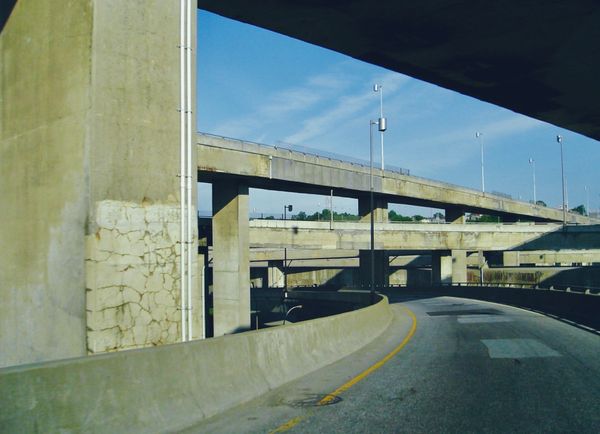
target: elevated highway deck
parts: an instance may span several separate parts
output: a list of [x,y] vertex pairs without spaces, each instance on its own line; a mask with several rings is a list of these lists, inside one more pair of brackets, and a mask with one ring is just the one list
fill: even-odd
[[[370,170],[368,166],[245,141],[198,133],[196,137],[197,143],[198,180],[208,182],[234,178],[247,186],[264,189],[329,195],[332,188],[336,196],[357,198],[364,197],[370,192]],[[374,173],[374,192],[379,200],[387,202],[447,209],[447,213],[458,214],[469,212],[501,216],[508,221],[522,218],[538,221],[563,221],[562,210],[539,206],[497,195],[415,176],[377,169]],[[567,213],[568,223],[587,224],[594,220],[574,213]]]

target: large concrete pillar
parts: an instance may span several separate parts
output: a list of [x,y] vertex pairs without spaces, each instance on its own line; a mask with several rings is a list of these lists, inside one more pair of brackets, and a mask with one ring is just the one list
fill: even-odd
[[[374,219],[375,223],[388,223],[388,204],[386,200],[381,196],[375,194],[373,202],[374,206]],[[370,199],[370,195],[368,194],[366,195],[361,195],[358,200],[358,210],[361,222],[370,222],[371,204]]]
[[213,306],[214,336],[220,336],[226,334],[249,329],[250,325],[250,279],[248,187],[233,180],[213,182],[213,222],[212,226],[213,234]]
[[463,209],[459,207],[447,207],[445,210],[445,221],[448,223],[460,224],[464,224],[466,221],[465,217],[465,213]]
[[[374,281],[375,287],[381,287],[389,285],[389,258],[387,252],[384,250],[374,250]],[[360,281],[362,286],[369,287],[371,282],[371,250],[359,250],[359,257]]]
[[[84,2],[19,0],[0,35],[2,105],[0,109],[0,193],[4,210],[0,215],[0,276],[0,348],[0,367],[107,351],[177,342],[180,338],[179,201],[179,3],[160,0],[89,0]],[[193,263],[192,296],[197,289],[196,267]]]

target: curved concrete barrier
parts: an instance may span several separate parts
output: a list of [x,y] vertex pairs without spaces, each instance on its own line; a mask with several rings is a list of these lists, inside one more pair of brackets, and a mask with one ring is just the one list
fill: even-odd
[[249,400],[269,390],[336,361],[369,343],[387,328],[392,318],[387,299],[383,297],[377,304],[355,311],[290,325],[200,341],[25,366],[0,369],[0,432],[164,432],[182,429],[208,417]]

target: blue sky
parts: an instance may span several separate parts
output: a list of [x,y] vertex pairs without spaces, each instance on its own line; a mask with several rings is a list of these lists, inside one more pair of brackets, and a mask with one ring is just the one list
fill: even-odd
[[[197,115],[199,131],[274,145],[279,141],[368,160],[369,154],[369,120],[379,116],[379,95],[372,90],[373,83],[382,83],[384,91],[384,113],[388,120],[388,130],[385,134],[385,164],[409,169],[413,174],[477,189],[481,188],[480,148],[474,132],[480,131],[483,135],[486,191],[497,191],[512,195],[516,199],[529,200],[533,198],[532,168],[528,161],[532,157],[536,162],[537,198],[556,208],[561,202],[560,150],[555,138],[557,134],[563,135],[569,207],[586,204],[585,186],[589,191],[590,208],[594,211],[600,207],[600,143],[586,137],[478,100],[312,45],[203,11],[198,11],[198,56]],[[275,192],[264,192],[252,190],[250,200],[251,211],[280,213],[284,203],[294,203],[295,209],[313,212],[326,206],[327,198]],[[199,210],[210,210],[210,190],[201,184],[199,191]],[[334,200],[334,208],[339,211],[356,211],[354,201],[339,198]],[[426,215],[431,211],[409,207],[391,207],[407,214],[420,213]],[[379,147],[379,136],[374,141]]]

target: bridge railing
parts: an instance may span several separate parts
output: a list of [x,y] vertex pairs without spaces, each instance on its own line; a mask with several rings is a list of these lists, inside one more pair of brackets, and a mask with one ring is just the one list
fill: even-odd
[[[285,149],[307,155],[312,155],[326,158],[342,162],[350,163],[364,167],[370,167],[370,162],[366,160],[335,153],[327,151],[319,150],[301,145],[293,144],[281,141],[277,141],[275,146],[272,146],[277,149]],[[388,164],[384,167],[386,171],[397,173],[404,175],[410,176],[410,170],[405,168]],[[374,161],[374,169],[380,169],[376,167]]]
[[[546,291],[569,292],[596,296],[600,296],[600,287],[585,285],[563,284],[554,284],[546,286],[538,283],[532,283],[516,282],[510,283],[498,281],[486,281],[482,283],[478,282],[464,282],[442,283],[436,283],[435,286],[448,288],[453,287],[483,287],[506,288],[534,289],[537,290]],[[404,288],[412,287],[415,285],[401,284],[392,284],[383,286],[383,289]],[[363,287],[367,288],[368,284]]]
[[[239,139],[205,132],[198,132],[203,135],[240,143],[243,150],[245,145],[250,145],[265,149],[286,150],[297,154],[308,155],[354,165],[364,168],[370,168],[370,161],[335,153],[312,148],[301,145],[292,144],[281,141],[277,141],[275,145],[271,145],[252,141]],[[397,166],[386,164],[385,171],[405,176],[410,176],[415,179],[420,179],[430,183],[434,182],[438,185],[454,189],[460,189],[490,196],[496,196],[500,198],[516,201],[511,195],[495,191],[488,193],[483,193],[478,190],[442,181],[434,180],[412,174],[409,169],[404,168]],[[537,207],[539,205],[530,204]]]

